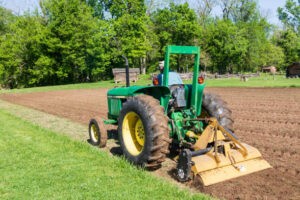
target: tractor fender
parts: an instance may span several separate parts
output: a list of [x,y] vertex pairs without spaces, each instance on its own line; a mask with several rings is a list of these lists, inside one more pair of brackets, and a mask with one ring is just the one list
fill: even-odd
[[170,89],[168,87],[162,86],[149,86],[135,91],[133,95],[144,94],[151,96],[160,101],[160,104],[167,110],[168,103],[171,95]]
[[133,86],[129,87],[122,87],[118,88],[110,89],[107,94],[108,102],[108,109],[109,107],[108,118],[111,119],[116,119],[119,117],[120,111],[122,108],[122,104],[127,101],[128,98],[138,95],[143,94],[151,96],[160,101],[160,104],[167,110],[168,103],[170,98],[170,90],[168,87],[162,86]]

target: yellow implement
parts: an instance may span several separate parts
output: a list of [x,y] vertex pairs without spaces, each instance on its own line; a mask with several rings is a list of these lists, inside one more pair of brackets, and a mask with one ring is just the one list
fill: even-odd
[[[196,151],[191,151],[187,149],[183,150],[180,155],[178,160],[177,173],[179,180],[184,181],[188,180],[190,177],[190,172],[201,177],[204,186],[210,185],[234,178],[248,174],[266,169],[271,167],[269,163],[263,159],[259,151],[255,148],[249,145],[242,143],[227,129],[221,126],[215,118],[208,118],[209,124],[192,148]],[[189,131],[188,135],[193,135]]]

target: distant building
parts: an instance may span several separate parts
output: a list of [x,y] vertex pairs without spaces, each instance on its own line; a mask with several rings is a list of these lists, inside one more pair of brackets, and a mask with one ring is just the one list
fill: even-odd
[[[126,69],[124,68],[113,68],[112,71],[113,71],[114,79],[115,83],[125,83],[126,81]],[[136,82],[138,80],[138,76],[140,73],[140,69],[138,68],[129,68],[129,80],[132,82]]]
[[276,67],[274,66],[265,66],[267,67],[263,67],[262,70],[263,72],[268,73],[268,72],[272,74],[276,74]]
[[295,62],[297,63],[294,63],[287,67],[286,73],[286,77],[289,78],[300,78],[300,62]]

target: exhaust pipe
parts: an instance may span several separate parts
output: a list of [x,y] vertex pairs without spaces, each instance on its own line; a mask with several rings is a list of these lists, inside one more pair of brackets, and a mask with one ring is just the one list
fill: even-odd
[[125,59],[126,71],[126,87],[130,87],[129,72],[128,60],[126,56],[122,55],[122,58]]

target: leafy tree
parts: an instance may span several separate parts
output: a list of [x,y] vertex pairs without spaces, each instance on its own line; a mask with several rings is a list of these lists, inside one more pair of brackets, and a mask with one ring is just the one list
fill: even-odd
[[206,70],[207,72],[207,67],[211,65],[212,62],[211,61],[210,55],[204,50],[202,48],[200,55],[200,64],[205,72]]
[[254,18],[256,18],[258,13],[256,1],[254,0],[221,0],[221,7],[223,11],[223,19],[230,19],[235,22],[246,22],[250,21]]
[[275,45],[268,40],[260,51],[261,61],[260,65],[261,67],[266,66],[276,66],[277,69],[282,70],[283,70],[284,62],[284,53],[282,48],[278,46]]
[[242,60],[242,66],[243,66],[241,70],[246,71],[259,71],[264,63],[265,63],[264,56],[262,56],[262,55],[267,47],[268,39],[268,34],[270,27],[269,23],[263,18],[257,17],[259,18],[255,18],[248,22],[242,22],[238,23],[238,27],[241,29],[245,29],[244,36],[244,37],[248,42],[247,52],[244,56]]
[[223,19],[228,19],[226,20],[230,19],[230,16],[234,8],[234,5],[236,0],[221,0],[220,3],[221,8],[223,13]]
[[259,17],[259,13],[257,7],[256,1],[254,0],[237,0],[234,5],[234,7],[232,10],[231,16],[233,21],[236,22],[240,22],[238,21],[245,22],[249,22],[254,20],[258,18]]
[[146,67],[146,52],[152,48],[148,45],[148,41],[146,33],[148,32],[148,28],[147,23],[149,19],[146,15],[146,8],[145,4],[143,0],[127,0],[120,2],[117,0],[104,0],[106,11],[110,13],[111,17],[109,21],[113,29],[113,39],[111,42],[110,50],[112,51],[113,63],[118,66],[119,65],[124,66],[124,62],[121,58],[121,54],[127,56],[130,64],[137,66],[141,66],[142,73],[145,73]]
[[92,7],[94,11],[93,16],[98,18],[100,19],[104,19],[105,5],[103,0],[83,0],[81,1],[85,1],[88,5]]
[[104,79],[111,73],[110,67],[110,54],[107,54],[109,47],[109,40],[111,36],[109,24],[104,21],[100,21],[92,16],[92,10],[85,4],[77,0],[48,0],[41,3],[42,7],[43,16],[37,14],[21,16],[17,18],[16,22],[10,25],[10,33],[5,34],[5,38],[0,45],[0,78],[3,85],[13,87],[23,87],[54,84],[92,81]]
[[214,7],[217,3],[217,1],[215,0],[205,0],[201,1],[196,1],[196,7],[195,9],[199,19],[201,25],[204,26],[206,25],[211,18],[211,14]]
[[[197,21],[197,17],[194,11],[189,6],[187,3],[178,5],[171,3],[169,8],[162,9],[158,9],[153,15],[152,21],[154,26],[154,31],[158,38],[160,49],[159,48],[160,55],[160,59],[163,59],[166,45],[193,45],[197,45],[197,40],[199,33],[200,28]],[[184,62],[183,56],[179,55],[177,57],[177,71],[183,71],[182,65],[186,65]]]
[[293,30],[289,29],[286,29],[288,30],[276,32],[273,37],[272,40],[275,44],[283,49],[284,55],[285,66],[289,65],[295,62],[299,62],[300,58],[300,38]]
[[299,2],[292,0],[287,0],[284,8],[279,7],[277,10],[279,17],[280,20],[289,28],[293,29],[293,30],[298,32],[299,35],[300,31],[300,0],[297,1]]
[[[5,34],[3,39],[0,45],[0,81],[3,86],[12,88],[16,87],[31,86],[35,86],[45,76],[49,73],[51,73],[51,68],[50,70],[41,66],[36,68],[35,64],[41,55],[40,48],[40,41],[42,40],[42,36],[44,28],[41,24],[41,18],[38,16],[34,16],[26,15],[18,18],[15,22],[9,25],[9,32]],[[13,31],[13,34],[8,33]]]
[[[92,72],[95,76],[97,71],[103,75],[107,74],[107,70],[99,70],[98,67],[107,67],[109,63],[107,56],[104,55],[107,48],[105,43],[109,34],[107,33],[108,27],[104,22],[100,22],[96,19],[92,17],[92,11],[89,7],[77,0],[53,0],[51,1],[46,1],[44,5],[47,13],[47,31],[45,43],[44,44],[47,48],[45,53],[50,59],[54,59],[56,62],[54,66],[48,66],[55,69],[55,75],[53,78],[62,83],[75,82],[83,82],[93,79]],[[100,54],[95,55],[95,51]],[[101,42],[103,39],[105,42]]]
[[150,15],[150,14],[159,8],[161,9],[168,6],[172,0],[145,0],[145,4],[147,9],[146,12],[149,17]]
[[257,7],[257,4],[255,0],[222,0],[223,6],[223,16],[225,19],[229,19],[234,22],[238,29],[243,30],[243,38],[248,42],[246,53],[242,55],[241,63],[238,68],[238,70],[247,71],[259,71],[266,61],[264,56],[261,55],[267,51],[265,51],[268,41],[268,36],[271,29],[271,25],[267,21],[266,19],[262,17]]
[[206,41],[203,45],[204,50],[208,52],[211,58],[212,62],[212,70],[213,72],[217,70],[218,72],[223,73],[234,70],[239,71],[243,68],[241,67],[242,63],[242,58],[247,54],[248,41],[242,36],[245,35],[245,29],[239,29],[234,23],[229,20],[216,20],[216,22],[209,25],[203,37],[206,38]]
[[[285,8],[278,8],[279,18],[286,25],[285,30],[276,31],[270,38],[272,26],[261,15],[258,9],[256,0],[219,0],[223,13],[223,19],[213,18],[211,14],[217,1],[213,0],[191,1],[163,0],[165,1],[149,0],[40,0],[41,12],[27,13],[21,16],[15,16],[7,9],[0,7],[0,84],[10,88],[103,80],[111,77],[111,68],[125,65],[120,55],[127,55],[131,66],[140,66],[142,72],[149,71],[156,71],[158,61],[163,59],[166,45],[201,45],[201,56],[200,65],[205,69],[210,67],[211,71],[226,72],[255,71],[266,65],[274,65],[280,68],[294,62],[299,61],[300,54],[299,27],[299,1],[287,0]],[[194,60],[184,55],[173,55],[171,59],[171,68],[180,71],[188,71]],[[188,3],[180,4],[180,2],[191,2],[195,11],[190,7]]]
[[12,23],[13,22],[15,17],[10,10],[9,10],[5,8],[0,6],[0,35],[5,33],[6,31],[7,33],[9,23]]

